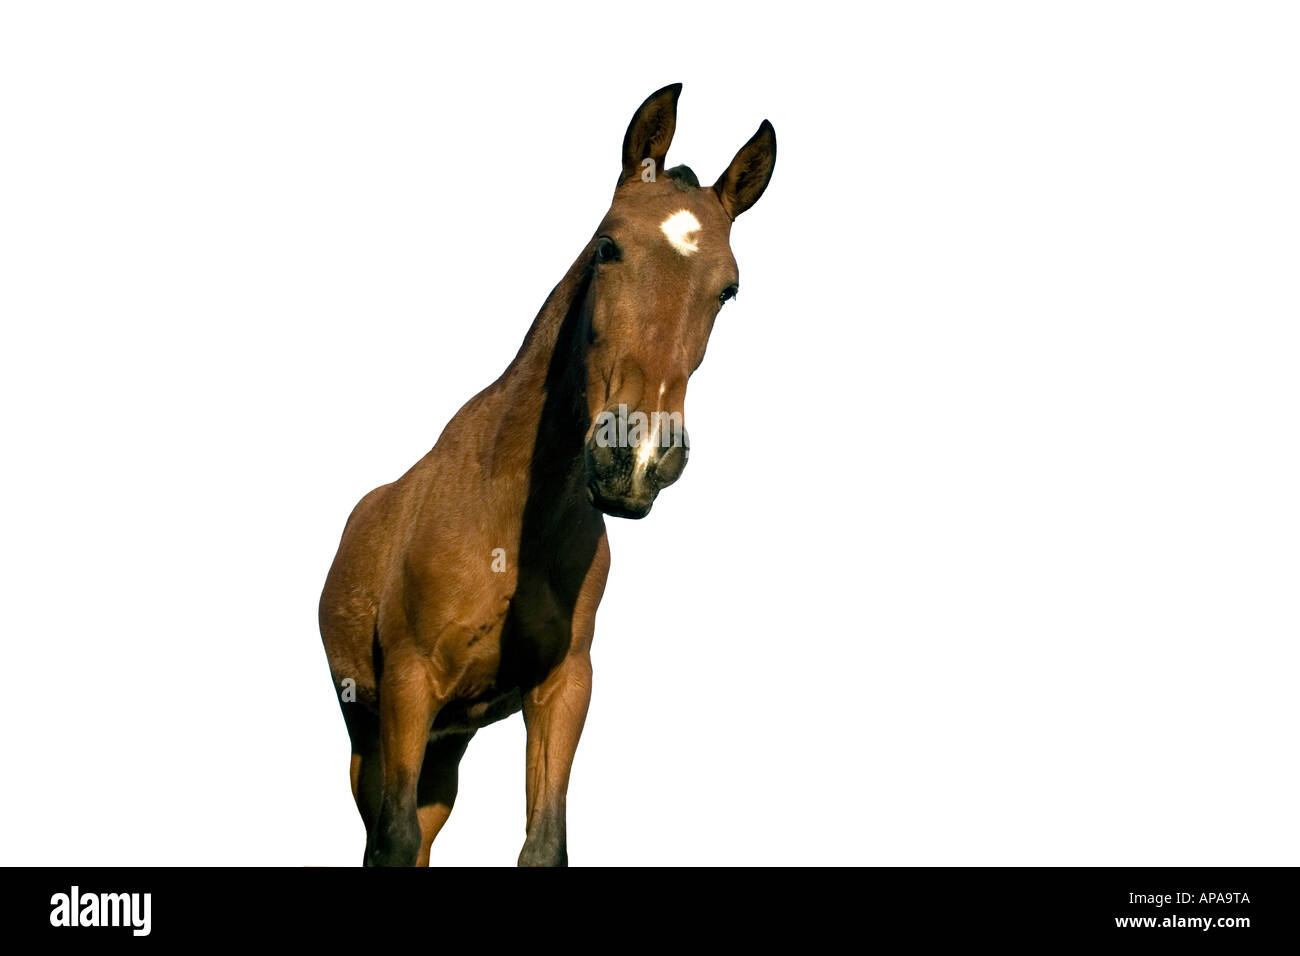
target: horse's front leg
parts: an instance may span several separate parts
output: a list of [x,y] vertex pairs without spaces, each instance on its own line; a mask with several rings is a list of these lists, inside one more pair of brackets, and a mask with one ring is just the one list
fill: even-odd
[[572,764],[590,701],[592,669],[589,652],[586,648],[570,653],[548,678],[524,698],[524,714],[527,730],[527,837],[518,860],[519,866],[567,866],[566,797]]
[[594,557],[581,585],[573,612],[570,651],[560,665],[540,684],[524,696],[523,707],[527,733],[527,836],[518,860],[519,866],[567,866],[565,805],[571,768],[590,702],[592,679],[590,652],[594,631],[595,615],[605,587],[610,561],[607,539],[602,532],[597,544]]
[[415,866],[423,848],[418,808],[418,786],[432,723],[440,705],[423,656],[412,648],[403,647],[388,656],[380,683],[380,712],[381,794],[377,813],[368,837],[364,863],[369,866]]

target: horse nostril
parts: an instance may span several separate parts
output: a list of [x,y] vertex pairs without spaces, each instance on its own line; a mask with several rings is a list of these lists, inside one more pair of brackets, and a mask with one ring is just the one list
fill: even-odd
[[608,471],[613,467],[616,455],[616,447],[605,445],[599,442],[592,442],[589,446],[589,452],[592,463],[601,471]]
[[671,484],[679,478],[686,465],[687,457],[686,447],[676,444],[664,450],[659,456],[654,463],[655,476],[661,487]]

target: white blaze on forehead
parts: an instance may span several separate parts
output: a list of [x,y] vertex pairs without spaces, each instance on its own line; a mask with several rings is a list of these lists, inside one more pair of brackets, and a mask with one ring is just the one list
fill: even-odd
[[694,215],[687,210],[680,210],[669,217],[661,225],[661,229],[674,249],[683,256],[687,257],[698,251],[697,239],[701,225]]

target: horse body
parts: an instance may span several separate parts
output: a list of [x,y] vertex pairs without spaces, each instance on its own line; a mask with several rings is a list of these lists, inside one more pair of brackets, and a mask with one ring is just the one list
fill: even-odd
[[[685,177],[639,177],[643,156],[660,163],[672,134],[679,85],[654,93],[635,115],[624,144],[624,169],[609,215],[542,308],[509,368],[454,416],[431,451],[400,479],[366,494],[349,518],[319,603],[321,633],[352,744],[351,781],[367,834],[367,864],[427,864],[432,841],[452,810],[459,761],[475,729],[523,710],[528,733],[526,838],[520,864],[565,864],[564,807],[569,772],[591,696],[591,638],[610,563],[603,514],[639,517],[685,465],[684,449],[646,445],[610,449],[593,440],[595,418],[610,407],[681,409],[688,374],[698,365],[720,300],[703,309],[736,271],[726,240],[732,219],[761,195],[774,161],[775,141],[766,122],[712,191],[684,184]],[[680,220],[653,231],[684,211],[695,229],[675,235]],[[639,320],[648,310],[663,319],[653,327]],[[767,167],[753,173],[757,155]]]

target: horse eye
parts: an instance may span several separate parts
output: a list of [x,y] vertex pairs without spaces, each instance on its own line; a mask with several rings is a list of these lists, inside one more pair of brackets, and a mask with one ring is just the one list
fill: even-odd
[[598,241],[596,247],[596,261],[603,263],[620,260],[621,256],[618,246],[610,239],[602,236]]
[[724,304],[728,301],[736,297],[739,287],[733,284],[727,287],[720,293],[719,298],[720,303]]

